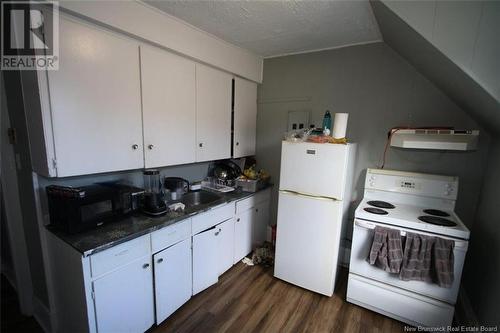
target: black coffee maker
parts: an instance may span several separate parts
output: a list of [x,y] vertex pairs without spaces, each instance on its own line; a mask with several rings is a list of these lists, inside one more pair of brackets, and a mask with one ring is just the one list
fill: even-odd
[[159,171],[155,169],[150,169],[143,172],[144,180],[144,200],[142,209],[144,213],[155,216],[163,214],[167,211],[167,208],[164,199],[164,195]]

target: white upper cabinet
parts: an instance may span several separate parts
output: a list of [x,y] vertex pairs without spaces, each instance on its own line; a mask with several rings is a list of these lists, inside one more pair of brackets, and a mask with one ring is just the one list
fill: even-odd
[[143,155],[138,44],[129,39],[73,20],[60,15],[60,39],[59,43],[60,59],[59,70],[48,71],[48,84],[50,96],[54,149],[56,160],[57,177],[61,177],[140,168],[144,166]]
[[141,69],[144,139],[144,156],[146,168],[183,164],[195,162],[196,154],[196,120],[195,63],[186,59],[156,48],[141,46]]
[[196,160],[197,162],[229,158],[231,154],[231,105],[232,77],[228,74],[200,64],[196,64],[196,129],[197,143]]
[[257,103],[257,84],[253,82],[235,77],[234,94],[234,129],[233,152],[233,157],[238,158],[255,154],[256,138]]

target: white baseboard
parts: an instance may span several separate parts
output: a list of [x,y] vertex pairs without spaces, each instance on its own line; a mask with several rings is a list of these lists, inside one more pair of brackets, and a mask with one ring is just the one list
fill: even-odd
[[46,306],[37,298],[33,297],[34,316],[37,321],[44,331],[44,332],[49,333],[51,332],[51,321],[50,312]]

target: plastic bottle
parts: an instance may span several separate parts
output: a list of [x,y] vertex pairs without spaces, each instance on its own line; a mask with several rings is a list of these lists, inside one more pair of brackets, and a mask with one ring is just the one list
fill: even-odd
[[328,134],[331,133],[332,127],[332,120],[331,115],[329,111],[330,110],[326,110],[323,120],[323,126],[322,126],[324,131],[328,130]]

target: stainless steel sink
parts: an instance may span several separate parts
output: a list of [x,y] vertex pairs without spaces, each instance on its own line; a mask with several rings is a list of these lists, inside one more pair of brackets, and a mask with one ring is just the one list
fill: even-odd
[[180,202],[184,203],[187,207],[194,207],[202,205],[206,205],[220,201],[222,200],[222,197],[216,194],[210,192],[202,191],[199,191],[195,192],[191,192],[183,195],[180,201]]

